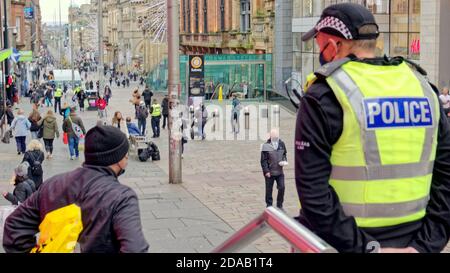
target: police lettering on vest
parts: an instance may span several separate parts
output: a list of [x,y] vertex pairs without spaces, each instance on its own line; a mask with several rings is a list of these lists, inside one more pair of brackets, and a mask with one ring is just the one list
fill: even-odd
[[414,127],[428,127],[433,126],[433,118],[432,109],[429,100],[426,98],[377,98],[375,99],[365,99],[364,102],[367,125],[367,129],[378,129]]

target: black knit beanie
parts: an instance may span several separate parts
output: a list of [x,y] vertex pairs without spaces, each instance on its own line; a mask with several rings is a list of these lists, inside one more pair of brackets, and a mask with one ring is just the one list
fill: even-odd
[[96,126],[87,132],[85,142],[85,164],[96,166],[111,166],[121,161],[125,157],[129,150],[129,144],[126,135],[116,127],[108,126]]

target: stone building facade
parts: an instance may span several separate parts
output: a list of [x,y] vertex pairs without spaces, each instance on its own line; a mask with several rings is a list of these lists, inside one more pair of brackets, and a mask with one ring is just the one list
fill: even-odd
[[[446,49],[450,48],[450,35],[448,35],[448,27],[450,23],[450,2],[446,0],[391,0],[369,1],[360,0],[354,1],[364,5],[373,12],[380,27],[381,34],[377,44],[377,56],[402,56],[415,61],[428,71],[430,81],[441,87],[450,84],[450,52]],[[304,44],[301,40],[301,35],[313,27],[317,22],[323,9],[328,5],[340,2],[349,2],[351,1],[323,0],[293,0],[293,18],[292,22],[293,40],[292,58],[293,62],[293,76],[300,82],[304,82],[307,75],[319,67],[319,50],[312,40]]]

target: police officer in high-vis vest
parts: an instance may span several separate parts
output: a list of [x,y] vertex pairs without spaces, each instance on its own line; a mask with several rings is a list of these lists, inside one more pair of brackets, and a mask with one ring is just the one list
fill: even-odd
[[161,106],[157,101],[158,100],[154,99],[150,111],[151,109],[151,122],[153,133],[152,139],[153,138],[159,138],[160,136],[160,123],[162,111]]
[[[61,99],[63,95],[63,89],[62,91],[61,86],[58,86],[54,93],[54,98],[55,102],[54,103],[54,107],[55,113],[59,113],[61,109]],[[59,106],[59,110],[58,108]]]
[[437,89],[426,80],[425,71],[418,66],[402,58],[376,57],[375,52],[379,29],[374,17],[364,6],[346,3],[329,6],[324,10],[320,20],[314,28],[302,37],[305,42],[314,38],[320,50],[320,60],[322,67],[315,71],[315,77],[311,77],[298,114],[296,133],[296,183],[301,205],[299,220],[340,252],[441,252],[449,240],[450,226],[450,129],[439,103]]

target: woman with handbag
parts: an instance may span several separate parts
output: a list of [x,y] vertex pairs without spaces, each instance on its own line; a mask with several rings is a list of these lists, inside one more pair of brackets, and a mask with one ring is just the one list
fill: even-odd
[[43,136],[45,147],[45,149],[47,153],[47,159],[49,159],[53,157],[53,144],[55,137],[59,139],[59,131],[58,127],[57,120],[53,112],[53,110],[49,110],[46,115],[39,123],[39,125],[43,127]]

